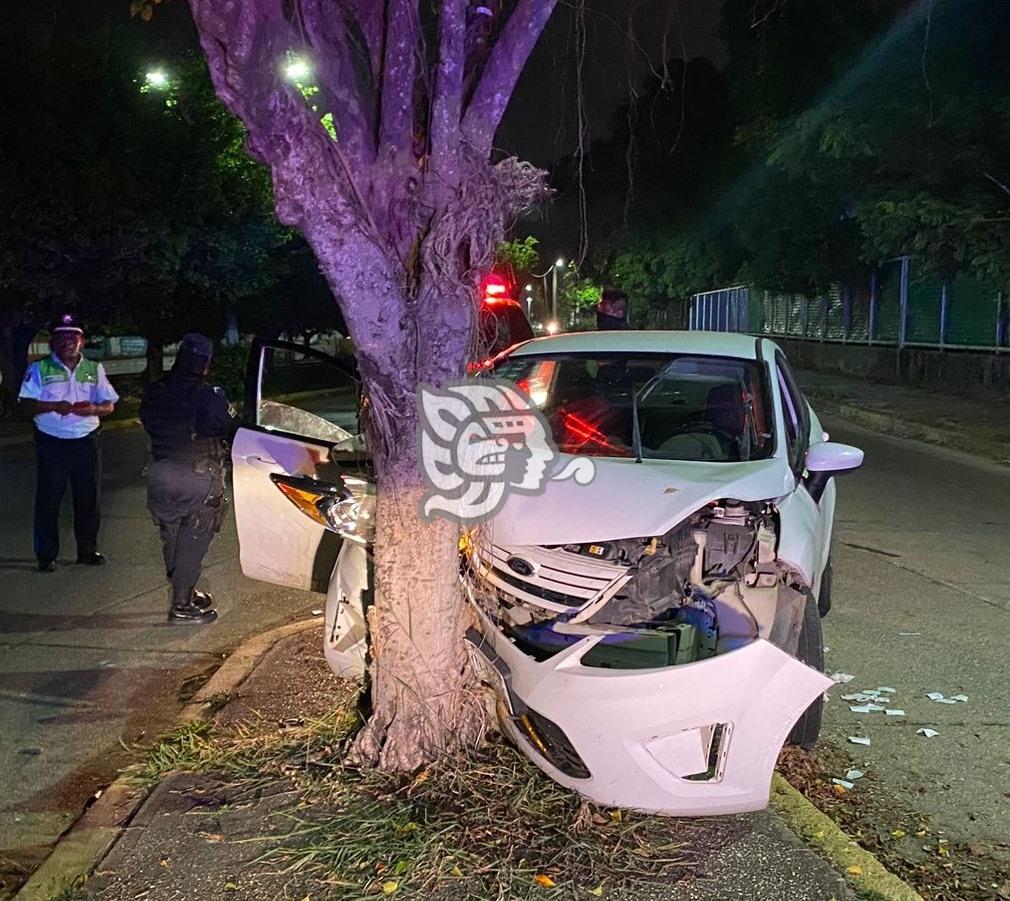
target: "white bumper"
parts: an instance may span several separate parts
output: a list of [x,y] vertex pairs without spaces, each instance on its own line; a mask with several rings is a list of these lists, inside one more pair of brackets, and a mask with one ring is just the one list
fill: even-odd
[[[616,670],[581,666],[580,657],[600,639],[590,636],[546,661],[536,662],[504,637],[476,606],[486,643],[472,655],[484,678],[501,693],[511,694],[513,715],[504,726],[532,761],[553,779],[600,804],[677,816],[728,814],[757,810],[766,807],[776,758],[792,726],[808,705],[831,686],[831,680],[762,639],[737,650],[693,664],[645,670]],[[559,726],[591,774],[588,778],[575,778],[557,769],[544,757],[517,722],[525,705]],[[710,777],[685,778],[706,772],[710,762],[710,747],[716,724],[723,724]]]

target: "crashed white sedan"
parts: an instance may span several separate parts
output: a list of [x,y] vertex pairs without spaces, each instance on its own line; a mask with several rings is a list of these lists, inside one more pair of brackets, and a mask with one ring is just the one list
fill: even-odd
[[[778,346],[768,339],[725,333],[624,331],[577,333],[527,341],[498,358],[490,375],[513,383],[539,410],[550,428],[560,470],[575,457],[590,457],[596,473],[587,485],[573,479],[548,481],[539,494],[512,494],[490,524],[464,534],[460,576],[480,627],[468,633],[475,668],[496,693],[502,728],[544,773],[598,803],[676,815],[736,813],[765,807],[775,760],[785,739],[810,747],[818,736],[823,692],[832,684],[824,674],[820,619],[830,608],[830,548],[835,502],[834,475],[861,465],[861,450],[829,442]],[[274,583],[327,591],[325,654],[337,673],[360,674],[368,647],[363,611],[369,592],[369,484],[346,473],[355,452],[357,394],[350,370],[329,368],[325,356],[290,345],[256,344],[251,365],[250,424],[239,431],[234,446],[236,510],[244,572]]]

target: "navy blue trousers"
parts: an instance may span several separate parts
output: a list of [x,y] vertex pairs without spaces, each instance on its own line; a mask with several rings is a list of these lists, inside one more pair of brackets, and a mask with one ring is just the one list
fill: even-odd
[[69,480],[73,499],[74,529],[78,556],[97,551],[97,539],[100,523],[99,502],[100,494],[101,462],[98,430],[80,439],[61,439],[36,430],[35,437],[37,472],[34,524],[34,549],[37,558],[42,561],[54,560],[58,557],[60,539],[58,517],[66,486]]

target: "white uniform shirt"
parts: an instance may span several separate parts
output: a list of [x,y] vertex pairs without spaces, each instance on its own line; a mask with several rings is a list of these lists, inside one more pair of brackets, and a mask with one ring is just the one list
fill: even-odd
[[[119,401],[119,396],[109,381],[103,366],[99,363],[82,358],[73,371],[69,370],[54,354],[29,365],[18,397],[48,402],[67,401],[72,404],[84,401],[96,404]],[[35,424],[41,432],[57,438],[70,439],[85,437],[99,427],[100,421],[98,416],[80,416],[73,413],[62,415],[56,412],[48,412],[34,416]]]

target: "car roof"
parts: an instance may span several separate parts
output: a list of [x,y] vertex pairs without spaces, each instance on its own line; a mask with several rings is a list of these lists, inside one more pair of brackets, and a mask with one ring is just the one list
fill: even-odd
[[691,353],[752,359],[757,357],[755,336],[737,333],[693,331],[649,330],[613,330],[564,333],[530,340],[514,350],[510,356],[518,356],[540,354],[610,352],[623,353]]

